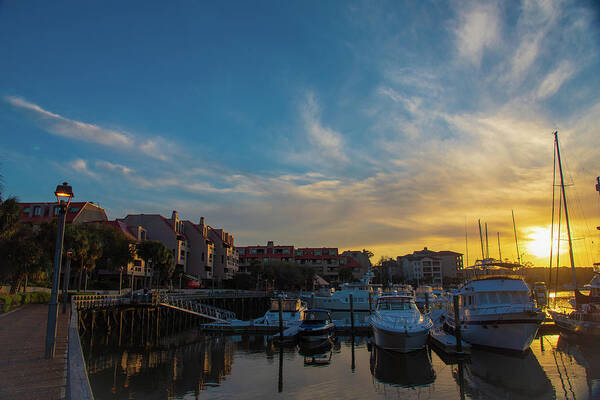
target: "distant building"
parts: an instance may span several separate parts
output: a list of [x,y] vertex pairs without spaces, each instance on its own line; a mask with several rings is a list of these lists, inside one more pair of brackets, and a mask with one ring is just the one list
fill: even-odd
[[457,279],[457,271],[463,267],[463,259],[461,253],[449,251],[441,251],[437,252],[429,250],[425,247],[424,249],[404,256],[399,256],[396,261],[401,266],[404,279],[416,283],[424,283],[436,285],[442,285],[445,281]]
[[185,234],[183,221],[179,220],[177,210],[173,212],[170,220],[158,214],[142,214],[128,215],[124,218],[118,220],[128,226],[141,226],[145,232],[145,239],[159,241],[172,251],[175,261],[176,268],[185,273],[187,272],[187,260],[189,253],[188,237]]
[[234,244],[234,239],[233,235],[221,229],[212,228],[213,227],[208,226],[208,236],[214,244],[214,256],[213,260],[214,270],[214,278],[218,280],[223,280],[232,279],[238,271],[238,253],[235,249]]
[[303,267],[309,267],[313,269],[316,274],[331,282],[335,282],[339,280],[339,272],[341,268],[352,268],[352,278],[359,279],[371,266],[370,260],[366,255],[359,251],[354,251],[348,250],[339,255],[338,248],[321,247],[313,248],[296,248],[292,245],[274,245],[274,241],[268,241],[265,246],[259,245],[252,246],[236,247],[239,254],[239,260],[240,272],[249,273],[248,267],[255,263],[284,262],[288,262],[295,263]]
[[215,247],[213,241],[209,238],[208,227],[206,226],[204,217],[201,217],[198,225],[190,221],[184,221],[184,230],[189,241],[189,245],[191,249],[188,261],[188,267],[187,274],[188,274],[200,279],[213,279],[214,265],[214,259]]
[[[40,203],[18,203],[22,209],[20,220],[26,222],[36,225],[51,221],[58,216],[60,207],[57,202],[44,202]],[[75,224],[95,221],[109,221],[104,209],[92,202],[71,202],[66,215],[66,222]]]

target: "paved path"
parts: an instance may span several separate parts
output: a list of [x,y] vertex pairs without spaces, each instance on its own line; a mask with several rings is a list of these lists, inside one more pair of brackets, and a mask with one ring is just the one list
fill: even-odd
[[66,361],[68,314],[59,313],[55,358],[47,361],[44,356],[45,350],[45,337],[48,305],[31,304],[6,315],[0,313],[0,399],[61,399],[65,398],[66,372]]

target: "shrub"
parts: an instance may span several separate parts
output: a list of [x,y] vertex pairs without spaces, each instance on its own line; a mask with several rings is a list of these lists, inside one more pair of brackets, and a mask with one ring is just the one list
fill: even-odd
[[50,293],[42,292],[28,292],[28,293],[9,295],[11,294],[0,295],[0,309],[4,312],[8,312],[11,308],[26,304],[42,304],[50,302]]

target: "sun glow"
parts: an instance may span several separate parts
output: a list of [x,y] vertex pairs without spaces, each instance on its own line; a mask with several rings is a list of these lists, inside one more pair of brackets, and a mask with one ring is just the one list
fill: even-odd
[[[526,252],[536,257],[543,258],[548,258],[550,254],[551,231],[550,227],[531,227],[526,230],[525,242]],[[557,240],[555,236],[554,243],[553,254],[556,254],[557,250]],[[561,253],[565,250],[561,249]],[[554,233],[556,237],[556,232],[554,232]]]

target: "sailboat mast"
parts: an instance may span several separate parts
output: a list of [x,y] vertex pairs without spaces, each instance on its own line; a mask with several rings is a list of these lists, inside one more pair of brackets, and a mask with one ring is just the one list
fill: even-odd
[[466,217],[465,220],[465,242],[466,260],[466,264],[464,261],[463,266],[464,267],[469,265],[468,262],[469,257],[468,254],[468,239],[467,232]]
[[549,278],[548,285],[549,289],[551,288],[552,278],[552,272],[553,250],[554,231],[555,209],[555,203],[556,181],[556,148],[554,148],[553,175],[553,182],[552,187],[553,191],[552,200],[552,206],[551,229],[550,251],[549,264]]
[[512,215],[513,227],[517,254],[518,264],[521,265],[520,253],[519,252],[517,234],[515,220],[514,214],[514,210],[511,210]]
[[571,263],[573,282],[575,292],[577,289],[577,285],[575,267],[574,262],[574,258],[572,248],[572,241],[571,237],[570,224],[568,214],[568,210],[566,197],[566,193],[564,189],[564,179],[561,160],[560,153],[558,137],[557,130],[554,133],[557,155],[560,175],[561,181],[561,185],[564,208],[567,230],[569,249],[570,263]]
[[501,251],[500,243],[500,239],[499,232],[497,232],[498,244],[499,257],[499,261],[502,262]]
[[485,230],[486,248],[486,258],[489,259],[489,247],[488,236],[487,221],[485,224]]
[[479,226],[480,240],[481,247],[482,259],[482,263],[485,258],[485,256],[483,244],[483,239],[481,225],[480,218],[478,221]]

